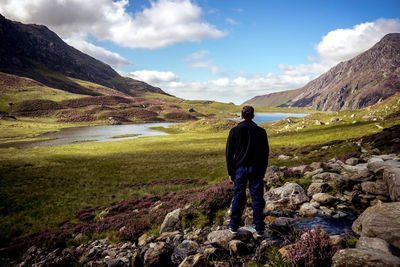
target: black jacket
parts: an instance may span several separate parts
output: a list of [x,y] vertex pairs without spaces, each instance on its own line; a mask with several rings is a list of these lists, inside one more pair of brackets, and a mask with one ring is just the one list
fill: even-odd
[[227,140],[226,151],[226,158],[229,176],[234,176],[237,168],[241,166],[252,166],[266,169],[268,164],[269,145],[266,131],[251,120],[244,120],[238,124],[238,125],[231,129]]

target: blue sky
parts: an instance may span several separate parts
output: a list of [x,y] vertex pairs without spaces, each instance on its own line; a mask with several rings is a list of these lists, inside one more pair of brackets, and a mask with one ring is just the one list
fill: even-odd
[[400,31],[400,1],[381,0],[371,1],[360,0],[334,1],[286,1],[270,0],[258,1],[178,0],[130,1],[94,0],[90,1],[68,0],[39,0],[35,1],[13,0],[0,0],[0,13],[9,18],[27,23],[45,24],[71,45],[111,65],[123,75],[145,81],[179,97],[190,99],[208,99],[239,104],[254,96],[279,91],[299,88],[341,61],[349,59],[371,47],[387,33]]

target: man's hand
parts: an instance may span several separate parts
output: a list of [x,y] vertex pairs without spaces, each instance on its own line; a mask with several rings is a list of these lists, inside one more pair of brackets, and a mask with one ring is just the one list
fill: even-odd
[[233,176],[229,176],[229,181],[233,183],[234,183],[234,181],[232,177]]

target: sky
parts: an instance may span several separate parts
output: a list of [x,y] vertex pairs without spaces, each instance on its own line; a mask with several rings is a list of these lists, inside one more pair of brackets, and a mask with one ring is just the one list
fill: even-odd
[[255,0],[251,1],[237,0],[93,0],[88,1],[74,0],[0,0],[0,13],[7,18],[25,23],[44,24],[72,46],[110,65],[121,74],[159,87],[168,93],[186,99],[203,99],[240,104],[254,96],[300,88],[342,61],[348,60],[370,48],[386,34],[400,31],[400,0],[302,0]]

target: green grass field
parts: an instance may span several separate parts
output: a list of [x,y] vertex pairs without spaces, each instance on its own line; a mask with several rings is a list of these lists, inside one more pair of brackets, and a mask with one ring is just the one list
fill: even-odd
[[[171,128],[155,128],[171,135],[149,137],[100,143],[83,143],[53,147],[39,147],[25,150],[0,148],[0,236],[4,238],[16,238],[40,231],[57,228],[58,222],[67,219],[74,221],[75,213],[82,208],[98,206],[107,206],[116,201],[151,194],[158,194],[201,186],[197,185],[159,185],[135,187],[134,183],[183,179],[201,179],[212,185],[227,178],[224,153],[228,130],[236,124],[223,118],[226,114],[240,112],[240,106],[209,101],[187,101],[172,97],[156,95],[185,109],[192,108],[201,113],[217,113],[214,118],[188,122]],[[317,149],[304,154],[299,152],[302,146],[322,144],[333,140],[355,138],[381,131],[381,127],[389,127],[400,122],[398,118],[384,120],[384,117],[399,111],[400,94],[373,107],[358,111],[348,111],[337,113],[314,113],[304,118],[293,118],[290,122],[283,120],[261,125],[268,131],[271,151],[270,165],[288,166],[337,157],[361,149],[350,142],[330,146],[327,150],[321,151]],[[0,145],[12,142],[22,142],[35,140],[42,133],[61,130],[61,128],[104,124],[104,120],[87,123],[60,123],[54,118],[19,118],[19,120],[0,120]],[[286,161],[278,160],[276,154],[283,153],[281,148],[292,147],[297,149],[291,155],[293,159]],[[258,112],[304,112],[304,109],[257,109]],[[365,121],[361,118],[366,115],[377,117],[378,121]],[[341,122],[331,122],[332,117],[340,118]],[[325,125],[316,125],[314,121],[321,121]],[[353,125],[354,120],[360,121]],[[127,187],[122,184],[134,185]]]
[[[85,207],[106,206],[113,202],[135,196],[144,196],[148,194],[158,194],[190,188],[190,185],[146,186],[140,188],[120,186],[121,184],[190,178],[191,179],[201,179],[213,184],[227,178],[224,153],[228,129],[220,130],[220,125],[214,120],[215,131],[194,128],[189,130],[171,129],[174,134],[162,136],[148,137],[112,142],[96,143],[87,143],[54,147],[40,147],[22,150],[14,149],[0,149],[0,203],[0,235],[8,237],[25,235],[40,231],[56,228],[58,222],[67,219],[74,221],[75,212]],[[287,132],[269,135],[271,154],[286,146],[297,147],[307,145],[324,143],[332,140],[358,137],[379,131],[372,121],[368,123],[314,126],[299,132]],[[339,156],[357,149],[353,145],[345,145],[331,146],[324,158]],[[319,155],[311,153],[307,155],[299,155],[298,159],[287,162],[281,162],[275,157],[271,156],[270,164],[289,165],[312,162],[310,155]],[[268,131],[271,124],[263,125]],[[179,128],[186,128],[183,123]],[[58,128],[50,125],[51,129]]]

